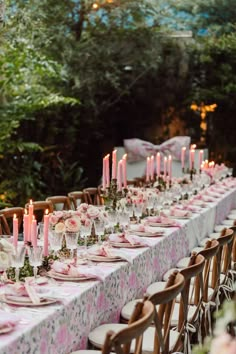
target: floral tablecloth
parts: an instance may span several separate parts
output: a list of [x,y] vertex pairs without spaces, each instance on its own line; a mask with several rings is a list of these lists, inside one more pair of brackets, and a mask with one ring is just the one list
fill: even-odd
[[21,309],[16,311],[22,316],[22,321],[12,333],[0,336],[0,354],[67,354],[76,349],[86,348],[88,335],[91,330],[102,323],[119,321],[120,310],[125,303],[132,299],[142,296],[149,284],[161,278],[162,274],[177,263],[179,259],[187,255],[192,247],[196,246],[200,240],[213,231],[215,225],[224,219],[231,209],[236,207],[236,189],[232,189],[223,195],[218,202],[210,203],[207,208],[201,210],[201,214],[195,214],[188,220],[178,220],[182,227],[166,228],[165,237],[155,238],[149,238],[150,247],[127,250],[131,261],[127,262],[97,264],[103,281],[89,281],[78,283],[61,282],[52,285],[62,299],[61,303],[35,309]]

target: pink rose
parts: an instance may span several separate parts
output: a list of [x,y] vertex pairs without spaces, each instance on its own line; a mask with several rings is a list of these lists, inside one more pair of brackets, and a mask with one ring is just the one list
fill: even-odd
[[88,210],[89,206],[87,203],[82,203],[82,205],[81,203],[77,209],[78,211],[84,213]]
[[100,213],[98,208],[97,208],[93,206],[91,204],[87,210],[87,214],[89,218],[94,219],[98,218]]
[[53,226],[57,224],[59,219],[58,217],[52,214],[51,216],[50,214],[49,220],[51,225],[53,225]]
[[63,216],[63,211],[55,211],[54,214],[58,219],[62,218]]
[[74,217],[66,219],[65,224],[66,230],[70,232],[78,232],[80,228],[80,221],[78,217]]

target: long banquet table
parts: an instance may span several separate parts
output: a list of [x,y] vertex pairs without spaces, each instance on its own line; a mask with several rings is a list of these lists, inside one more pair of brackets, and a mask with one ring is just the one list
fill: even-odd
[[119,321],[120,311],[124,304],[131,300],[142,296],[149,284],[162,278],[163,273],[175,265],[179,259],[189,254],[189,251],[214,230],[214,226],[222,221],[236,205],[236,187],[226,191],[216,202],[211,203],[198,214],[193,214],[189,220],[178,220],[182,227],[166,228],[164,237],[148,239],[149,247],[132,249],[126,251],[130,258],[130,262],[104,263],[97,264],[102,280],[81,282],[80,283],[60,282],[51,285],[63,300],[58,304],[32,309],[20,308],[14,311],[22,317],[22,321],[13,332],[0,336],[0,354],[68,354],[73,350],[86,348],[88,335],[91,330],[100,324]]

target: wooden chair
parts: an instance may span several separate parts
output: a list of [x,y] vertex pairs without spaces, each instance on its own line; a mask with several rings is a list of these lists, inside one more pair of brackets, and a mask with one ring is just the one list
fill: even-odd
[[[146,300],[136,304],[132,317],[129,323],[126,327],[121,329],[116,333],[112,330],[108,330],[105,337],[104,344],[100,353],[104,354],[108,354],[112,352],[119,354],[125,354],[129,353],[132,345],[132,353],[137,354],[142,354],[142,350],[143,334],[151,324],[153,320],[154,316],[154,305],[150,301]],[[86,354],[94,353],[94,351],[86,350],[72,352],[71,354]]]
[[67,196],[52,196],[47,198],[46,197],[46,201],[48,201],[52,203],[53,205],[53,209],[56,210],[71,210],[70,198]]
[[[53,205],[51,202],[47,201],[34,201],[32,202],[34,209],[34,214],[37,221],[38,222],[42,222],[44,214],[45,214],[46,210],[48,210],[48,213],[52,213],[53,211]],[[28,202],[25,206],[25,210],[26,208],[28,211],[29,204]]]
[[[199,327],[199,321],[198,321],[200,312],[203,295],[203,272],[205,261],[204,256],[193,253],[189,259],[189,263],[187,267],[181,270],[180,273],[184,276],[185,280],[185,285],[182,293],[186,297],[183,300],[183,296],[177,296],[176,301],[172,315],[171,326],[173,327],[177,326],[178,332],[183,334],[185,338],[185,342],[189,344],[190,342],[190,333],[193,332],[195,333]],[[150,285],[147,289],[147,293],[150,297],[149,298],[151,301],[151,296],[159,291],[166,284],[165,280],[164,282],[156,282]],[[175,350],[182,350],[183,343],[180,339],[180,341],[176,343]],[[183,313],[185,313],[186,319],[186,323],[184,323],[183,318],[184,320]],[[175,270],[172,270],[172,274]],[[187,349],[185,347],[185,352]]]
[[70,199],[71,205],[72,205],[74,210],[78,209],[77,208],[80,204],[85,202],[84,193],[83,191],[74,191],[69,193],[68,192],[68,196]]
[[[159,305],[158,313],[155,309],[154,322],[155,326],[151,326],[145,331],[143,339],[143,352],[150,353],[159,354],[161,349],[163,354],[169,353],[173,348],[180,335],[177,331],[170,330],[172,312],[176,297],[184,289],[184,276],[177,271],[170,276],[165,289],[151,296],[149,299],[155,306]],[[98,327],[89,334],[89,340],[92,345],[97,348],[102,348],[103,346],[107,329],[117,331],[128,326],[127,324],[106,324]],[[185,315],[183,312],[183,320],[185,323]]]
[[233,230],[233,236],[234,238],[232,250],[232,270],[236,270],[236,226],[230,227],[231,230]]
[[24,209],[20,207],[13,207],[11,208],[7,208],[0,210],[0,219],[2,231],[1,232],[6,235],[12,235],[12,231],[13,225],[12,221],[15,213],[18,219],[18,228],[20,232],[22,230],[22,226],[24,211]]
[[103,201],[102,199],[98,188],[96,188],[90,187],[92,188],[87,188],[83,190],[84,194],[84,198],[86,203],[88,204],[97,205],[103,205]]

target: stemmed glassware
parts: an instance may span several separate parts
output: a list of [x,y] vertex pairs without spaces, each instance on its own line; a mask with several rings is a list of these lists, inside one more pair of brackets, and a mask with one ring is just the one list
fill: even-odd
[[66,246],[71,252],[71,253],[75,250],[77,249],[78,245],[79,232],[75,232],[67,231],[65,232]]
[[92,226],[92,222],[90,220],[85,224],[81,224],[80,229],[80,237],[84,239],[84,245],[87,250],[87,242],[88,238],[91,234]]
[[137,219],[138,224],[139,222],[143,212],[143,203],[134,203],[133,206],[134,214]]
[[114,233],[114,228],[117,223],[117,212],[114,210],[109,210],[108,213],[108,224],[111,229],[112,233]]
[[160,214],[164,201],[164,195],[163,193],[165,192],[159,192],[159,193],[156,198],[156,206],[157,212],[160,216]]
[[128,226],[130,219],[128,212],[124,211],[122,211],[118,213],[118,217],[119,225],[124,229]]
[[55,255],[62,247],[62,242],[64,233],[62,232],[57,232],[54,230],[50,230],[49,233],[49,241],[51,249],[55,252]]
[[34,247],[28,248],[29,262],[31,266],[33,266],[34,277],[36,280],[38,268],[42,263],[43,259],[43,247],[39,246]]
[[147,200],[146,207],[148,211],[148,215],[152,214],[151,213],[151,211],[154,207],[155,200],[155,196],[151,195],[150,194],[147,198]]
[[105,230],[105,221],[103,220],[98,220],[100,219],[96,220],[95,218],[94,223],[95,232],[98,237],[98,244],[101,244],[101,240],[103,234],[104,236]]
[[20,268],[24,266],[24,263],[26,250],[25,246],[16,245],[18,246],[14,247],[14,251],[11,255],[11,266],[15,268],[15,277],[17,283],[19,280],[19,278]]

